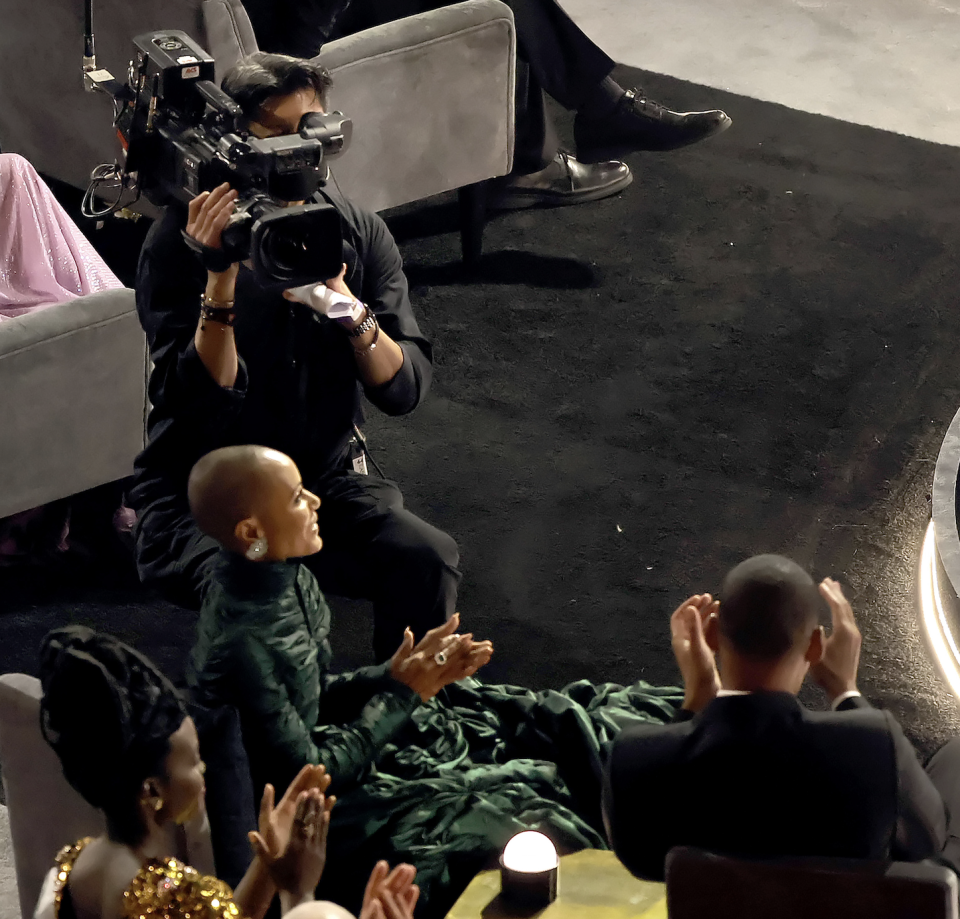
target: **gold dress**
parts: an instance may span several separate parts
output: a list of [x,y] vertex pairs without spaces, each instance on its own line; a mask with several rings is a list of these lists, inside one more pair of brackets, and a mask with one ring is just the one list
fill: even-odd
[[[233,892],[227,884],[213,877],[202,875],[176,858],[152,859],[145,863],[123,895],[122,916],[126,919],[240,919],[241,913],[233,898]],[[77,857],[92,838],[87,837],[72,845],[64,847],[57,855],[53,890],[55,919],[76,919],[71,904],[61,913],[68,881]]]

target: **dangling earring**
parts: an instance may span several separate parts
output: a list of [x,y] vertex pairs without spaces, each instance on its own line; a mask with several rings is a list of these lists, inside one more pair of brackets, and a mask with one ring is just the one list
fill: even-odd
[[262,557],[267,550],[268,546],[266,538],[262,537],[257,537],[250,545],[246,553],[246,557],[251,561],[255,561]]
[[158,797],[154,803],[153,807],[155,812],[159,813],[162,809],[164,805],[164,801],[163,801],[162,797]]

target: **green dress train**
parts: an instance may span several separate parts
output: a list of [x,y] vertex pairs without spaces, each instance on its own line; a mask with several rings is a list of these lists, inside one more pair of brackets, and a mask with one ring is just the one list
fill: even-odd
[[447,687],[428,703],[389,675],[389,663],[340,674],[330,673],[330,611],[311,572],[297,562],[251,562],[238,555],[222,551],[206,582],[196,641],[188,667],[188,681],[198,702],[208,705],[230,704],[237,708],[256,786],[268,781],[282,789],[305,763],[323,763],[333,778],[331,792],[339,798],[332,815],[327,864],[318,894],[357,910],[368,874],[377,859],[415,864],[423,896],[418,915],[443,915],[473,874],[493,860],[514,832],[536,828],[550,836],[562,851],[606,847],[600,808],[603,751],[622,727],[636,722],[668,722],[683,699],[681,690],[638,682],[628,687],[579,681],[559,691],[536,692],[515,686],[485,684],[472,677]]

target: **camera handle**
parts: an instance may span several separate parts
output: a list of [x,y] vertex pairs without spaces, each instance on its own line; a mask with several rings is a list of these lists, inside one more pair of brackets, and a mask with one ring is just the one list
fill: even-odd
[[231,98],[213,82],[208,80],[199,80],[194,85],[199,93],[214,109],[231,117],[236,120],[242,118],[242,110]]

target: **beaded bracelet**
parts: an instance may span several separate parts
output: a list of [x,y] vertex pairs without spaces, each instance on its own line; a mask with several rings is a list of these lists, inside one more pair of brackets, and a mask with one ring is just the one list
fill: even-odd
[[220,301],[207,297],[204,293],[201,297],[200,313],[201,317],[201,329],[206,329],[205,322],[208,320],[216,322],[225,326],[233,326],[235,319],[234,301]]

